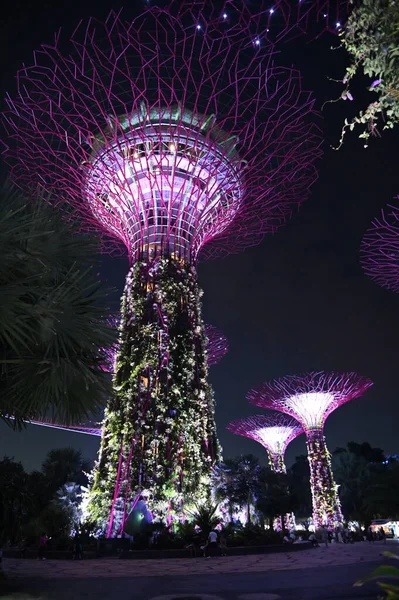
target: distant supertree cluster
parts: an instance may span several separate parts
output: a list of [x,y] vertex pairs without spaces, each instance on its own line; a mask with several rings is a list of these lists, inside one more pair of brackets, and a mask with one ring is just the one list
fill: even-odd
[[391,205],[381,212],[381,216],[373,221],[371,228],[367,231],[362,241],[361,248],[361,261],[365,272],[369,276],[379,285],[395,292],[399,292],[399,206]]
[[311,478],[311,486],[313,505],[313,521],[316,528],[325,525],[334,527],[343,523],[343,518],[337,488],[332,474],[330,455],[327,448],[324,436],[324,425],[327,418],[335,409],[347,402],[364,394],[372,384],[370,380],[353,373],[334,373],[312,372],[298,376],[290,376],[264,383],[261,387],[251,390],[247,397],[250,403],[263,408],[278,410],[295,418],[302,426],[306,435]]
[[227,427],[230,432],[250,438],[260,443],[266,450],[271,468],[277,472],[286,472],[286,468],[284,460],[284,454],[289,443],[303,432],[302,426],[294,419],[290,418],[283,414],[274,414],[272,415],[258,415],[250,416],[230,422]]

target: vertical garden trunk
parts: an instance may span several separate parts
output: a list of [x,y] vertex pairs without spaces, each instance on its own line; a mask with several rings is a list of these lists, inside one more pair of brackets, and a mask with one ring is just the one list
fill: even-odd
[[313,508],[313,521],[316,529],[324,525],[334,527],[343,523],[343,517],[338,493],[338,489],[333,476],[330,455],[327,448],[323,432],[319,430],[312,430],[307,433],[307,446],[310,469],[311,484]]
[[170,521],[173,514],[182,514],[185,505],[209,498],[210,472],[219,455],[215,426],[213,393],[207,381],[206,342],[201,314],[200,295],[195,269],[186,263],[171,258],[160,257],[150,260],[137,262],[128,275],[122,303],[122,317],[120,327],[120,348],[117,357],[114,381],[115,393],[106,410],[99,460],[95,471],[89,509],[94,522],[108,523],[108,535],[114,535],[120,530],[135,498],[144,495],[155,518]]

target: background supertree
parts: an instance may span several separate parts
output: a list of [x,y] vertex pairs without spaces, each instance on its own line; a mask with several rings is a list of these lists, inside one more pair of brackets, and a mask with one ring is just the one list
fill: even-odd
[[274,48],[255,30],[260,21],[248,19],[248,9],[236,10],[231,18],[209,1],[190,3],[171,2],[166,8],[149,8],[131,23],[112,12],[104,24],[92,20],[77,28],[70,40],[71,54],[65,49],[68,41],[57,35],[53,45],[44,45],[35,54],[33,65],[24,67],[17,74],[18,93],[8,99],[3,117],[9,140],[4,156],[11,165],[11,176],[22,188],[46,190],[55,206],[72,205],[68,218],[79,219],[83,229],[100,229],[108,236],[126,245],[131,263],[122,300],[119,346],[114,377],[115,396],[107,406],[99,458],[92,485],[90,509],[92,519],[105,525],[110,536],[124,523],[130,500],[145,490],[155,516],[178,512],[195,497],[197,502],[208,498],[211,469],[220,456],[215,427],[213,395],[207,381],[206,346],[196,269],[197,255],[219,256],[260,242],[265,232],[275,231],[307,195],[316,175],[314,163],[319,156],[320,136],[313,117],[313,99],[302,90],[299,72],[274,64]]
[[247,397],[251,403],[262,407],[281,411],[295,418],[302,426],[306,434],[308,455],[311,477],[311,488],[313,504],[313,521],[316,528],[324,524],[333,527],[342,523],[343,519],[337,488],[332,473],[330,457],[326,444],[324,434],[324,425],[327,418],[334,410],[343,404],[363,394],[373,384],[370,380],[353,373],[335,373],[311,372],[306,374],[297,376],[290,376],[264,383],[260,388],[250,390]]
[[361,248],[361,261],[365,272],[381,286],[395,292],[399,292],[399,210],[398,206],[390,205],[386,209],[381,212],[381,217],[374,220],[371,227],[366,233],[362,241]]
[[285,451],[290,442],[302,433],[303,429],[299,422],[282,414],[275,414],[271,415],[258,415],[250,416],[230,422],[226,427],[230,432],[250,438],[260,443],[266,449],[271,469],[277,472],[286,473],[286,468],[284,458]]
[[[250,438],[258,442],[266,449],[271,469],[277,473],[286,473],[286,466],[284,460],[285,451],[291,441],[303,433],[303,428],[297,421],[283,414],[273,414],[269,415],[258,415],[250,416],[230,422],[227,427],[230,432]],[[295,527],[295,516],[291,513],[287,513],[284,518],[284,523],[285,529],[290,530]],[[274,529],[278,531],[283,530],[282,517],[277,517],[274,521]]]

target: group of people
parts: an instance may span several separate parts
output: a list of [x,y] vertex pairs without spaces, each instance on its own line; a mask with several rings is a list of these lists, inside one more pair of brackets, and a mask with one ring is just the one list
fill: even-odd
[[[42,561],[46,560],[46,553],[48,542],[51,538],[47,537],[46,533],[43,532],[39,539],[39,543],[37,556],[37,560],[42,560]],[[83,557],[83,548],[81,540],[79,533],[76,533],[74,537],[73,544],[73,560],[81,560]]]
[[305,541],[301,535],[297,537],[294,531],[292,531],[284,536],[283,543],[287,544],[300,543],[306,541],[310,542],[313,547],[318,547],[320,542],[326,546],[330,543],[334,542],[337,543],[354,543],[354,536],[352,531],[345,527],[337,527],[333,530],[329,530],[326,526],[322,526],[320,530],[320,535],[318,536],[312,531]]
[[367,531],[366,538],[369,543],[376,541],[384,541],[385,544],[386,542],[386,533],[383,527],[380,527],[377,531],[373,530],[371,526],[370,526]]
[[204,542],[199,539],[195,538],[191,543],[186,546],[187,549],[189,549],[192,557],[196,557],[199,553],[200,550],[205,558],[209,558],[217,556],[227,556],[227,541],[225,536],[222,532],[219,537],[218,534],[214,529],[209,534],[207,540]]

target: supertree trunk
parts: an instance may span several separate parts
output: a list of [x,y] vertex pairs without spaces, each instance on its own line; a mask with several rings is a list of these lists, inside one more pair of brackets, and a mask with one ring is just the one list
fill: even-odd
[[108,536],[117,534],[129,511],[129,503],[145,491],[155,518],[170,518],[172,513],[183,513],[183,504],[208,498],[211,467],[218,460],[219,452],[215,426],[213,393],[207,381],[206,339],[201,315],[200,292],[194,267],[172,258],[159,257],[148,261],[142,260],[135,264],[128,275],[122,303],[122,315],[120,327],[120,347],[116,362],[115,395],[107,407],[103,430],[99,460],[94,475],[89,511],[93,520],[107,525]]
[[[295,528],[295,517],[293,513],[288,513],[284,515],[284,524],[281,516],[275,518],[273,524],[273,529],[276,531],[283,531],[284,529],[289,531]],[[277,473],[286,473],[286,467],[284,461],[284,457],[282,453],[273,453],[269,451],[268,453],[269,463],[272,470]]]
[[283,455],[280,453],[273,453],[269,451],[267,452],[270,466],[273,471],[277,473],[286,473],[286,469]]
[[324,525],[330,527],[334,527],[343,523],[343,517],[338,492],[338,488],[334,480],[331,465],[331,461],[322,430],[312,430],[307,433],[307,443],[308,457],[310,468],[310,480],[313,503],[313,521],[316,529]]

